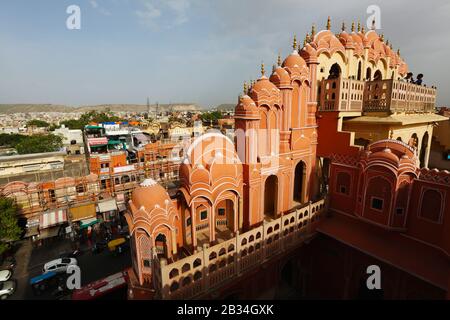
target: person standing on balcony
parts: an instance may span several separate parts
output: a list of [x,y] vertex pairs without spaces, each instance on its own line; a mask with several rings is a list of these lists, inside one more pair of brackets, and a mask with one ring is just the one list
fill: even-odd
[[423,74],[418,74],[417,79],[415,82],[415,84],[420,85],[422,85],[423,79]]
[[409,82],[413,82],[413,74],[412,72],[408,72],[405,78],[400,80],[403,80],[401,81]]

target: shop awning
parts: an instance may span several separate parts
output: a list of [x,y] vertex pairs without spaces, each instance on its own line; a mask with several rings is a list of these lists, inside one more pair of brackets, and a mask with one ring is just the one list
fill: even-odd
[[28,238],[39,234],[39,226],[34,226],[27,228],[26,232],[24,236],[24,238]]
[[116,201],[115,199],[111,199],[106,201],[100,202],[98,204],[98,212],[102,213],[106,212],[113,211],[117,210],[117,206]]
[[79,221],[85,219],[91,218],[95,218],[96,216],[96,208],[95,204],[89,204],[81,206],[78,207],[70,208],[70,212],[71,216],[73,222]]
[[108,145],[117,145],[122,144],[122,142],[118,140],[109,140],[108,143]]
[[67,217],[66,210],[64,209],[57,209],[59,210],[54,210],[47,212],[43,213],[40,218],[40,228],[43,229],[58,225],[67,221]]
[[98,138],[88,138],[88,144],[91,146],[105,145],[108,144],[108,139],[105,137],[102,137]]
[[40,233],[38,239],[43,239],[50,238],[58,236],[58,235],[60,228],[58,227],[51,227],[53,228],[43,229],[45,230],[40,230]]
[[99,221],[99,220],[95,218],[91,218],[91,219],[82,220],[80,225],[80,229],[84,229],[89,227],[90,226],[97,224]]

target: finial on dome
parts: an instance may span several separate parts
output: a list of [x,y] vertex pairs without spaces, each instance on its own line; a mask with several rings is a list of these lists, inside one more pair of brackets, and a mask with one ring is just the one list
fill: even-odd
[[307,43],[310,43],[311,42],[311,38],[309,34],[307,32],[305,38],[305,39]]
[[315,24],[312,24],[311,33],[311,37],[313,40],[316,33],[316,31]]
[[330,30],[331,28],[331,20],[330,16],[328,16],[326,28],[328,29],[326,30]]
[[400,58],[400,49],[398,47],[397,54]]
[[363,25],[361,28],[361,33],[365,34],[365,29]]
[[297,49],[297,39],[295,34],[294,33],[293,43],[292,47],[294,51]]
[[384,34],[381,34],[380,39],[383,43],[384,41]]
[[248,86],[246,81],[244,81],[243,88],[243,93],[245,96],[248,92]]
[[342,27],[341,28],[342,32],[346,31],[346,27],[345,22],[342,22]]
[[389,40],[387,38],[386,43],[386,45],[389,46]]
[[277,66],[281,66],[282,62],[281,61],[281,55],[282,54],[278,53],[277,62]]
[[357,30],[359,32],[361,32],[361,23],[362,22],[358,21],[358,25]]
[[262,62],[261,65],[261,75],[264,76],[265,75],[265,71],[264,62]]
[[351,27],[351,31],[354,32],[355,32],[355,23],[353,20]]
[[305,47],[307,43],[307,37],[305,37],[303,41],[303,47]]
[[375,18],[372,20],[372,24],[371,29],[374,30],[376,29],[376,23]]

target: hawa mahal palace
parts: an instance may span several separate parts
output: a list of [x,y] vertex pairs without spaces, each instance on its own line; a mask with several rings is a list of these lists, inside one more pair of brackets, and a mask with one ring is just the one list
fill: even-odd
[[[404,80],[409,68],[404,59],[374,27],[367,31],[359,25],[333,33],[329,19],[324,30],[317,32],[314,25],[301,46],[294,37],[291,53],[283,61],[280,57],[269,75],[262,64],[260,79],[245,85],[235,107],[235,139],[213,131],[194,139],[185,150],[179,169],[179,188],[172,194],[150,177],[137,177],[127,199],[125,216],[131,235],[132,266],[129,270],[129,299],[164,299],[327,298],[348,299],[364,297],[367,266],[378,265],[382,273],[382,297],[386,299],[450,298],[450,172],[427,168],[433,129],[444,118],[435,113],[436,88],[410,83]],[[98,176],[92,174],[86,178],[94,197]]]

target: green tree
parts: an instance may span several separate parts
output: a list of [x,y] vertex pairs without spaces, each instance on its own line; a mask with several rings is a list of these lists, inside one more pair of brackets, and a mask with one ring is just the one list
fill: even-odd
[[22,231],[18,225],[17,216],[18,208],[14,201],[10,198],[0,197],[0,255],[4,252],[9,248],[9,243],[19,240]]
[[47,122],[42,120],[35,119],[28,121],[26,125],[28,126],[27,127],[31,126],[35,126],[40,128],[44,127],[48,127],[51,125]]
[[16,145],[23,141],[27,138],[27,136],[19,134],[11,134],[3,133],[1,134],[0,135],[0,146],[3,146],[15,148]]
[[108,110],[104,112],[90,111],[81,115],[80,119],[73,119],[62,121],[61,124],[63,124],[70,129],[78,129],[83,130],[86,125],[92,122],[98,123],[105,122],[115,122],[124,121],[124,120],[114,115]]
[[62,147],[62,143],[63,137],[51,134],[47,135],[37,135],[29,136],[15,146],[16,149],[19,154],[29,154],[36,153],[51,152],[58,151]]

